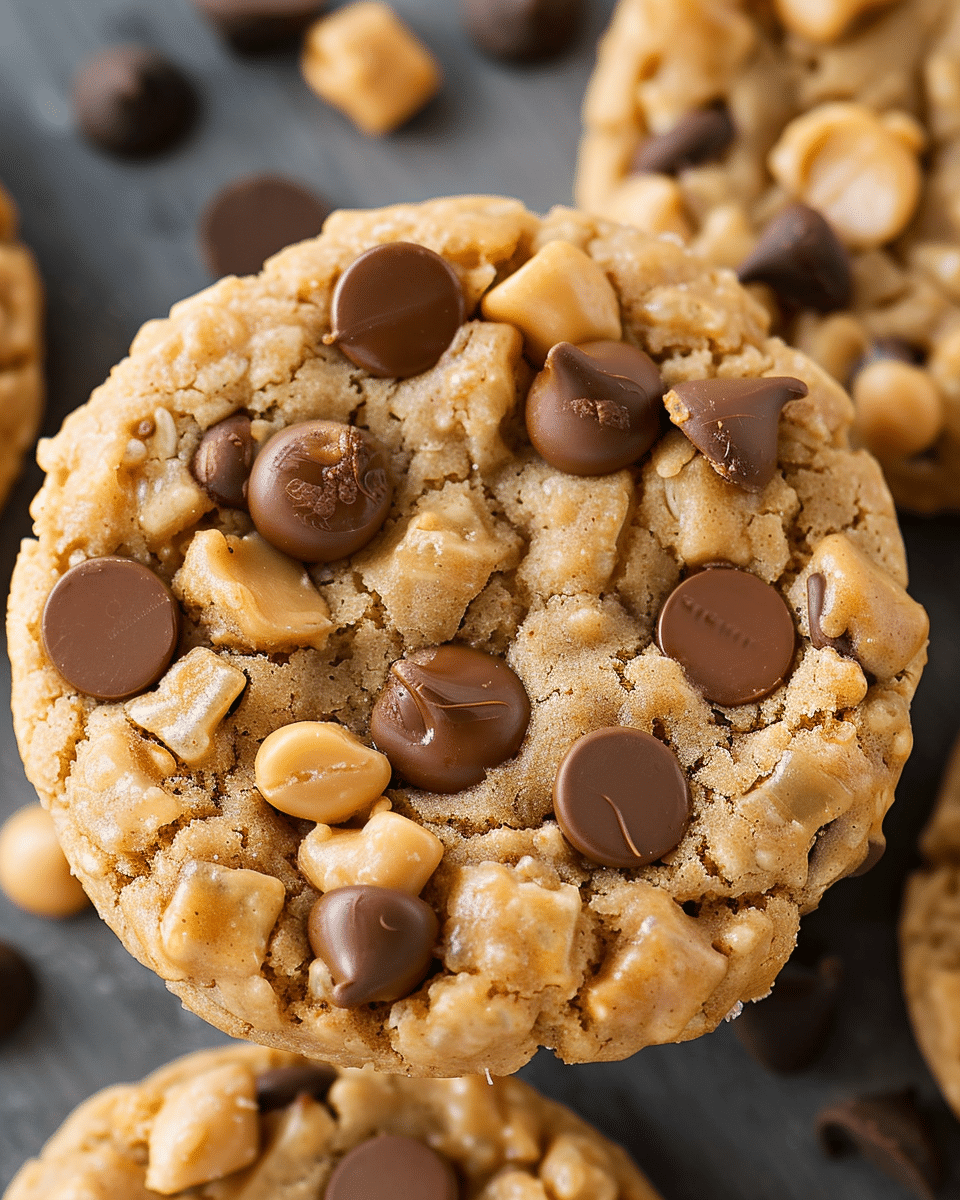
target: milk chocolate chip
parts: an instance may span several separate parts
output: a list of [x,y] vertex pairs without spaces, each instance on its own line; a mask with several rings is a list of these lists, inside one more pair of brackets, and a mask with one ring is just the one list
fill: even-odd
[[457,274],[445,260],[424,246],[402,241],[373,247],[354,261],[339,279],[332,300],[332,332],[326,340],[336,343],[350,360],[376,377],[408,378],[432,368],[449,345],[465,318],[465,300]]
[[205,210],[200,223],[200,243],[209,271],[216,277],[231,275],[243,276],[259,272],[266,259],[287,246],[318,235],[330,209],[307,189],[280,177],[261,175],[239,180],[216,195]]
[[250,514],[259,533],[269,542],[292,557],[307,562],[331,562],[354,553],[371,540],[380,529],[389,511],[393,492],[385,454],[372,437],[361,429],[331,421],[318,420],[292,425],[270,439],[253,464],[246,493]]
[[176,601],[163,581],[146,566],[124,557],[103,557],[88,560],[70,569],[57,583],[47,599],[42,618],[42,635],[45,651],[66,682],[79,691],[103,700],[123,700],[147,689],[162,676],[176,651],[180,630],[180,613]]
[[392,1001],[410,994],[427,974],[439,930],[439,923],[435,913],[424,901],[407,893],[375,886],[356,885],[334,889],[324,894],[312,907],[308,924],[308,936],[313,952],[326,963],[334,980],[333,1003],[341,1008],[353,1008],[373,1001]]
[[323,1200],[457,1200],[459,1192],[456,1177],[450,1164],[422,1142],[405,1136],[382,1134],[356,1146],[343,1157],[332,1173]]
[[193,0],[197,8],[213,23],[220,33],[234,48],[243,53],[271,52],[296,42],[318,15],[324,5],[322,0]]
[[808,618],[811,642],[815,648],[820,649],[829,646],[845,657],[856,657],[851,639],[846,634],[839,637],[830,637],[823,632],[820,622],[823,611],[826,592],[826,579],[821,573],[816,572],[809,575],[807,580]]
[[555,816],[566,839],[590,860],[605,865],[624,868],[639,867],[656,861],[679,843],[689,819],[689,795],[685,775],[672,751],[652,735],[630,727],[611,727],[597,730],[578,739],[561,762],[554,783]]
[[746,1005],[734,1024],[735,1033],[742,1044],[762,1065],[775,1072],[790,1073],[801,1070],[812,1063],[825,1048],[836,1013],[841,972],[840,959],[829,955],[813,967],[791,960],[783,968],[769,996],[757,1002]]
[[757,700],[774,690],[788,673],[795,649],[795,631],[791,614],[778,591],[751,573],[728,567],[711,567],[688,577],[671,594],[661,609],[657,629],[657,641],[664,654],[680,662],[689,678],[710,702],[729,707]]
[[561,54],[573,41],[581,28],[584,0],[460,0],[464,24],[470,37],[479,48],[491,56],[508,61],[523,62],[543,61]]
[[0,942],[0,1038],[8,1036],[23,1022],[34,1004],[37,988],[35,975],[29,963],[17,949],[6,943]]
[[768,284],[781,300],[792,306],[813,309],[824,313],[849,306],[852,294],[852,275],[849,255],[825,219],[815,210],[803,204],[792,204],[772,220],[737,274],[742,283],[757,282]]
[[251,421],[245,414],[237,413],[209,428],[202,437],[191,463],[191,471],[198,483],[219,506],[246,509],[246,486],[253,460],[254,443],[251,433]]
[[319,1102],[325,1100],[330,1088],[338,1077],[336,1069],[325,1064],[294,1066],[271,1069],[257,1075],[255,1083],[258,1108],[261,1113],[273,1111],[287,1107],[301,1095],[306,1095]]
[[370,717],[370,733],[377,748],[386,755],[395,769],[413,786],[443,793],[458,792],[482,781],[487,770],[514,756],[521,746],[529,720],[530,703],[522,683],[506,662],[464,645],[450,644],[420,650],[394,663]]
[[664,386],[655,363],[642,351],[623,342],[597,341],[575,346],[567,342],[557,343],[549,353],[543,370],[535,377],[526,402],[526,425],[532,444],[548,463],[567,473],[584,476],[606,474],[635,462],[648,451],[660,435]]
[[685,115],[666,133],[646,139],[639,148],[634,161],[634,172],[674,174],[685,168],[720,159],[734,140],[736,130],[726,105],[716,106],[695,110]]

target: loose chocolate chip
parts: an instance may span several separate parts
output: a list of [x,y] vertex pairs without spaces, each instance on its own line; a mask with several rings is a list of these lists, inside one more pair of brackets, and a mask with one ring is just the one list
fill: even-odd
[[34,1004],[37,988],[35,975],[27,960],[11,945],[0,942],[0,1039],[11,1034],[24,1020]]
[[776,472],[779,418],[784,404],[808,394],[807,385],[793,377],[763,377],[751,379],[707,379],[678,383],[667,396],[665,403],[671,419],[703,454],[721,476],[747,490],[760,491],[770,482]]
[[775,689],[788,673],[795,648],[795,631],[791,614],[778,591],[751,573],[728,567],[715,567],[688,577],[671,593],[660,612],[657,629],[657,641],[664,654],[680,662],[692,683],[713,703],[731,707],[759,699]]
[[941,1159],[926,1120],[917,1105],[912,1090],[908,1090],[846,1100],[826,1108],[817,1117],[817,1128],[822,1148],[828,1155],[837,1156],[856,1150],[891,1177],[904,1185],[924,1200],[932,1200],[942,1175]]
[[513,671],[500,659],[463,645],[449,644],[420,650],[392,664],[387,680],[370,717],[370,734],[377,748],[386,755],[393,767],[413,786],[443,793],[457,792],[483,781],[487,770],[514,756],[521,746],[529,720],[530,706],[524,686]]
[[814,969],[791,959],[781,971],[769,996],[758,1002],[746,1005],[733,1027],[741,1043],[764,1066],[773,1071],[790,1073],[801,1070],[812,1063],[825,1048],[836,1013],[839,987],[842,972],[839,957],[827,956]]
[[559,55],[572,44],[582,25],[584,0],[462,0],[461,9],[465,27],[473,42],[487,54],[506,61],[521,62],[543,61]]
[[256,1077],[256,1098],[260,1112],[269,1112],[287,1107],[301,1095],[306,1095],[318,1101],[324,1101],[330,1088],[338,1076],[336,1069],[325,1064],[314,1064],[277,1068],[263,1072]]
[[761,282],[770,286],[780,299],[793,306],[827,312],[849,306],[852,294],[852,276],[849,255],[825,219],[815,210],[801,204],[792,204],[770,222],[738,273],[741,283]]
[[422,1142],[405,1136],[381,1135],[356,1146],[343,1157],[332,1173],[323,1200],[457,1200],[459,1192],[456,1177],[450,1164]]
[[155,51],[136,45],[122,45],[106,49],[87,61],[81,68],[74,81],[73,96],[77,122],[85,136],[102,149],[121,156],[149,156],[170,149],[193,128],[199,112],[199,101],[193,86],[177,66]]
[[246,487],[253,460],[254,443],[251,433],[251,420],[245,415],[238,412],[208,429],[202,437],[191,463],[191,470],[197,482],[220,507],[243,509],[247,508]]
[[65,680],[79,691],[103,700],[125,699],[147,689],[163,675],[177,648],[180,630],[180,612],[176,601],[163,581],[147,567],[125,557],[92,558],[68,570],[48,595],[42,618],[42,635],[46,653]]
[[807,580],[808,616],[811,642],[816,649],[831,647],[844,657],[856,657],[852,642],[849,636],[829,637],[823,631],[820,623],[823,611],[826,592],[826,578],[820,573],[811,573]]
[[271,52],[295,43],[317,17],[324,5],[323,0],[194,0],[197,7],[215,26],[223,37],[237,50],[243,53],[258,53]]
[[735,139],[736,130],[726,105],[716,105],[687,113],[666,133],[648,139],[640,145],[632,166],[636,173],[650,173],[675,174],[685,168],[720,159]]
[[651,734],[629,727],[610,727],[594,731],[576,740],[561,762],[554,783],[555,816],[566,839],[588,859],[604,865],[626,868],[643,866],[656,861],[679,843],[689,819],[689,794],[685,776],[673,752]]
[[231,275],[243,276],[259,272],[265,260],[286,246],[318,235],[330,209],[308,190],[282,178],[264,175],[239,180],[216,195],[205,210],[200,223],[200,243],[208,269],[216,277]]
[[433,367],[449,345],[465,318],[465,302],[458,276],[444,259],[422,245],[397,242],[376,246],[356,259],[339,278],[332,300],[332,333],[327,340],[335,342],[350,360],[376,377],[409,378]]
[[369,542],[379,531],[389,511],[393,489],[384,452],[367,432],[337,422],[317,420],[293,425],[271,438],[254,462],[246,491],[250,513],[259,533],[274,546],[297,559],[308,562],[330,562],[351,555]]
[[337,1007],[352,1008],[374,1001],[394,1001],[410,994],[427,975],[439,929],[439,923],[433,910],[417,896],[387,888],[360,885],[337,888],[326,893],[313,905],[308,922],[308,936],[313,952],[327,964],[335,984],[331,999]]
[[848,387],[864,368],[878,361],[892,360],[914,365],[922,363],[924,356],[921,350],[904,339],[896,337],[879,337],[872,342],[865,353],[852,367],[848,380]]
[[656,365],[644,352],[623,342],[597,341],[575,346],[564,341],[551,348],[544,367],[531,385],[526,404],[526,425],[532,444],[548,463],[567,473],[583,476],[606,474],[626,466],[644,456],[660,435],[664,386]]

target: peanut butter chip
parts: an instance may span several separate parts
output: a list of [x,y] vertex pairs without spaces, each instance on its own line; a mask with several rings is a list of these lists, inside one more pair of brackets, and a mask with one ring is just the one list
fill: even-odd
[[47,600],[42,619],[42,637],[47,654],[66,682],[81,692],[107,701],[127,698],[147,689],[163,675],[176,650],[180,631],[179,606],[162,580],[145,566],[126,558],[105,557],[87,560],[67,572],[54,587]]
[[656,861],[679,843],[689,819],[689,795],[685,776],[673,752],[651,735],[635,728],[609,727],[589,733],[576,741],[561,762],[554,784],[554,800],[557,819],[565,838],[587,858],[604,865],[624,868],[639,867]]
[[382,1134],[355,1147],[342,1158],[331,1176],[323,1200],[456,1200],[459,1193],[456,1177],[449,1163],[422,1142],[405,1136]]
[[742,283],[761,282],[771,287],[781,301],[795,307],[810,308],[826,313],[849,305],[852,292],[852,276],[849,255],[825,219],[813,209],[804,204],[792,204],[770,222],[751,253],[739,268],[738,277]]
[[391,889],[363,885],[340,888],[327,893],[314,904],[309,917],[308,936],[313,952],[327,964],[335,983],[331,999],[337,1007],[352,1008],[374,1001],[394,1001],[410,994],[427,974],[439,930],[439,922],[433,910],[417,897]]
[[668,132],[648,139],[641,144],[634,161],[634,170],[639,173],[675,174],[682,169],[716,160],[722,157],[734,139],[736,131],[728,109],[723,104],[712,107],[695,110],[687,114]]
[[234,414],[207,430],[202,438],[191,463],[191,471],[197,482],[219,506],[246,509],[246,486],[253,460],[253,442],[250,418],[243,414]]
[[465,318],[465,303],[461,283],[449,263],[426,247],[411,243],[397,242],[376,246],[356,259],[342,275],[332,296],[332,338],[351,361],[377,377],[409,378],[433,367],[449,345]]
[[671,593],[660,612],[657,629],[657,641],[664,654],[680,662],[692,682],[710,702],[728,707],[760,699],[778,686],[789,670],[795,647],[795,632],[792,617],[783,599],[773,587],[748,572],[726,567],[713,567],[687,578]]

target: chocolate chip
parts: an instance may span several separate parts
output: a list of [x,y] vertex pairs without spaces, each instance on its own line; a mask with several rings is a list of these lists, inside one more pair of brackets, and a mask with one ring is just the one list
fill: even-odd
[[417,896],[387,888],[359,885],[337,888],[326,893],[313,905],[308,922],[308,936],[314,954],[327,964],[335,984],[331,999],[337,1007],[352,1008],[375,1001],[394,1001],[410,994],[425,977],[430,965],[440,925],[433,910]]
[[392,664],[387,680],[370,717],[370,734],[376,746],[407,781],[417,787],[443,793],[457,792],[483,781],[487,770],[514,756],[521,746],[530,716],[530,703],[521,681],[504,661],[458,643],[419,650]]
[[750,491],[760,491],[770,482],[776,472],[779,418],[784,404],[808,394],[807,384],[793,377],[764,377],[749,379],[708,379],[678,383],[664,400],[671,419],[724,478]]
[[376,246],[357,258],[339,278],[332,300],[332,333],[327,340],[335,342],[350,360],[376,377],[409,378],[433,367],[450,344],[466,315],[462,288],[455,272],[443,258],[421,245],[397,242]]
[[465,27],[473,42],[487,54],[506,61],[523,62],[543,61],[558,55],[571,45],[581,29],[585,0],[461,0],[461,11]]
[[67,683],[81,692],[105,700],[125,699],[147,689],[162,676],[176,651],[180,630],[180,610],[168,587],[150,569],[130,559],[115,557],[92,558],[70,569],[54,586],[46,602],[42,619],[42,635],[46,653]]
[[247,508],[246,487],[253,460],[254,445],[251,430],[251,421],[246,415],[237,413],[213,426],[204,433],[191,462],[191,471],[198,483],[220,507],[243,509]]
[[626,868],[643,866],[656,861],[679,843],[689,820],[689,794],[685,776],[673,752],[651,734],[629,727],[610,727],[594,731],[578,739],[563,758],[556,774],[553,795],[557,820],[566,839],[588,859],[604,865]]
[[807,581],[808,615],[811,642],[816,649],[831,647],[844,657],[856,657],[852,642],[849,636],[829,637],[823,631],[820,623],[823,611],[826,592],[826,578],[819,572],[809,574]]
[[751,573],[728,567],[715,567],[688,577],[671,593],[660,612],[657,629],[657,641],[664,654],[680,662],[692,683],[712,702],[730,707],[759,699],[777,687],[789,671],[795,647],[795,632],[792,617],[782,597],[774,588]]
[[736,131],[727,106],[719,104],[689,112],[666,133],[649,138],[641,144],[634,159],[633,170],[637,173],[651,173],[674,174],[685,168],[720,159],[734,140]]
[[0,942],[0,1038],[8,1036],[23,1022],[33,1006],[37,991],[36,978],[30,965],[17,949],[6,943]]
[[256,1097],[259,1111],[263,1113],[285,1108],[292,1103],[301,1095],[306,1095],[322,1103],[338,1076],[336,1069],[325,1064],[318,1064],[276,1068],[260,1073],[256,1078]]
[[575,346],[564,341],[551,348],[542,371],[535,377],[526,402],[526,425],[532,444],[548,463],[567,473],[583,476],[606,474],[626,466],[644,456],[660,435],[664,386],[655,363],[642,351],[623,342],[597,341]]
[[200,242],[205,261],[212,275],[219,277],[227,275],[243,276],[259,272],[265,260],[287,246],[318,235],[330,209],[307,189],[279,177],[264,175],[241,179],[217,194],[209,204],[200,220]]
[[825,1048],[834,1020],[842,971],[839,957],[827,956],[813,968],[792,959],[782,969],[769,996],[746,1006],[733,1025],[741,1044],[764,1066],[773,1071],[784,1073],[799,1071],[812,1063]]
[[77,122],[84,135],[102,149],[121,156],[148,156],[168,150],[189,133],[196,121],[199,111],[199,100],[191,83],[177,66],[155,51],[137,45],[122,45],[106,49],[87,61],[81,68],[74,81],[73,98]]
[[457,1200],[459,1191],[456,1177],[450,1164],[422,1142],[405,1136],[383,1134],[356,1146],[344,1156],[333,1171],[324,1194],[324,1200]]
[[793,306],[814,309],[824,313],[849,306],[853,285],[849,255],[825,219],[815,210],[801,204],[793,204],[784,210],[767,226],[747,260],[740,267],[738,274],[741,283],[761,282],[770,286],[780,299]]
[[917,366],[924,361],[924,355],[921,350],[904,339],[896,337],[879,337],[872,342],[865,353],[852,367],[848,380],[848,386],[852,383],[855,377],[866,367],[876,362],[894,360]]
[[817,1130],[824,1153],[836,1157],[855,1149],[871,1162],[924,1200],[932,1200],[942,1175],[941,1160],[926,1120],[917,1105],[911,1089],[902,1091],[849,1099],[826,1108],[817,1117]]
[[271,52],[295,43],[317,17],[324,5],[323,0],[194,0],[195,5],[215,26],[223,37],[237,50],[243,53],[256,53]]
[[389,511],[393,489],[384,452],[367,432],[337,422],[316,420],[290,426],[270,439],[256,459],[248,481],[247,498],[251,516],[260,534],[274,546],[297,559],[308,562],[331,562],[354,553],[376,536]]

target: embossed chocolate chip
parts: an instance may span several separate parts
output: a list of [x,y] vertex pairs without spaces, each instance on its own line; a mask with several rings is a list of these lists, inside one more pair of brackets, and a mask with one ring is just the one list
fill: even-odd
[[66,682],[79,691],[104,700],[126,699],[152,686],[166,670],[176,650],[180,631],[180,613],[176,601],[163,581],[144,565],[118,556],[89,559],[71,569],[57,582],[47,599],[42,618],[42,635],[45,651]]
[[190,132],[200,111],[198,97],[190,81],[177,66],[155,51],[137,45],[120,45],[103,50],[83,64],[74,81],[73,98],[77,122],[84,135],[101,149],[122,156],[146,156],[167,151]]
[[35,975],[29,963],[17,949],[6,943],[0,941],[0,1038],[8,1036],[24,1021],[33,1006],[36,997],[37,987]]
[[247,496],[250,513],[258,532],[274,546],[297,559],[307,562],[330,562],[351,555],[369,542],[378,533],[389,511],[393,493],[386,456],[374,439],[365,431],[336,422],[318,420],[292,425],[270,439],[255,461],[248,481]]
[[377,748],[386,755],[397,772],[414,786],[442,793],[457,792],[481,782],[487,770],[516,755],[523,740],[530,715],[530,703],[522,683],[506,663],[490,655],[457,643],[422,649],[393,664],[384,687],[373,708],[369,731]]
[[707,379],[678,383],[666,396],[664,402],[671,419],[706,458],[722,477],[748,490],[760,491],[770,482],[776,472],[779,417],[784,404],[808,394],[807,384],[793,377],[763,377],[751,379]]
[[306,1095],[317,1101],[324,1101],[330,1088],[338,1076],[336,1069],[325,1064],[317,1064],[276,1068],[260,1073],[255,1080],[257,1104],[260,1112],[268,1112],[287,1107],[301,1095]]
[[558,55],[571,46],[581,27],[585,0],[461,0],[461,11],[465,27],[473,42],[487,54],[506,61],[521,62],[543,61]]
[[777,687],[788,673],[795,649],[795,630],[790,612],[777,590],[749,572],[727,567],[713,567],[686,578],[670,595],[660,611],[657,628],[657,641],[664,654],[680,662],[692,683],[714,704],[733,706],[762,698]]
[[374,1001],[392,1001],[410,994],[427,975],[439,929],[436,914],[424,901],[407,893],[380,887],[358,885],[334,889],[324,894],[312,907],[308,924],[308,936],[314,954],[325,962],[334,980],[333,1003],[339,1007],[352,1008]]
[[674,174],[685,168],[720,159],[734,140],[736,132],[729,110],[725,105],[720,105],[694,110],[686,114],[666,133],[646,139],[639,147],[632,166],[636,173],[651,173]]
[[465,318],[465,301],[458,277],[446,260],[420,244],[397,242],[376,246],[361,255],[342,273],[332,298],[332,332],[327,341],[335,342],[350,360],[376,377],[409,378],[433,367],[450,344]]
[[652,735],[632,727],[607,727],[578,738],[560,763],[554,783],[554,803],[557,820],[566,839],[590,860],[605,865],[625,868],[640,867],[656,861],[678,844],[689,820],[689,795],[685,775],[672,751]]
[[195,5],[215,26],[221,35],[237,50],[243,53],[257,53],[270,52],[295,43],[319,14],[324,5],[323,0],[194,0]]
[[664,386],[655,363],[642,351],[623,342],[599,341],[575,346],[566,342],[557,343],[549,352],[543,370],[535,377],[526,402],[526,425],[532,444],[548,463],[567,473],[584,476],[605,474],[629,465],[645,455],[660,435]]
[[790,959],[779,975],[769,996],[746,1006],[734,1024],[735,1033],[742,1044],[763,1066],[780,1073],[796,1072],[811,1064],[825,1048],[835,1017],[842,971],[840,960],[835,956],[825,956],[814,968]]
[[382,1134],[356,1146],[343,1157],[332,1172],[323,1200],[457,1200],[459,1192],[456,1176],[450,1164],[422,1142],[405,1136]]
[[191,472],[198,483],[219,506],[231,508],[247,508],[246,487],[253,460],[254,445],[249,417],[238,412],[208,429],[202,437],[191,463]]
[[816,649],[831,647],[845,657],[856,657],[851,639],[846,635],[830,637],[824,633],[820,624],[826,595],[826,579],[820,572],[809,574],[807,581],[808,615],[811,642]]
[[796,307],[811,308],[824,313],[849,306],[853,284],[849,255],[827,222],[817,211],[802,204],[792,204],[772,220],[737,274],[742,283],[757,282],[768,284],[781,300]]

